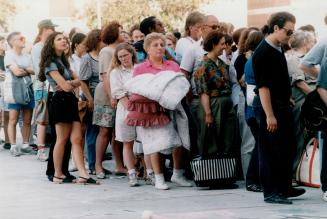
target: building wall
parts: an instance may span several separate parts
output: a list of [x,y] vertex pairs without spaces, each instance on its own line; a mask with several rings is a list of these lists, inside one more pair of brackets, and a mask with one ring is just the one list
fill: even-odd
[[50,17],[72,17],[72,14],[74,11],[75,10],[74,1],[70,0],[49,0],[49,13]]
[[247,0],[247,4],[248,12],[247,14],[248,26],[255,26],[260,28],[264,25],[269,17],[270,14],[274,12],[283,10],[287,10],[291,4],[291,0],[277,0],[279,1],[273,0]]

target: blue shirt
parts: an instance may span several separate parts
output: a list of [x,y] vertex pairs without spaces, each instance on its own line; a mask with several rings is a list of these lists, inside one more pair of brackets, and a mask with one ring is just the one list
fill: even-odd
[[[55,62],[51,62],[49,66],[45,68],[45,74],[46,78],[48,81],[51,87],[55,90],[55,88],[57,84],[55,80],[51,77],[49,73],[52,71],[59,71],[57,64]],[[61,60],[58,57],[57,61],[60,66],[64,69],[63,73],[60,73],[65,80],[71,80],[72,78],[72,73],[69,69],[65,67]]]
[[327,90],[327,38],[325,39],[320,41],[306,54],[302,60],[301,64],[302,64],[308,67],[313,67],[316,65],[320,64],[320,72],[318,76],[317,85],[317,87],[321,87]]

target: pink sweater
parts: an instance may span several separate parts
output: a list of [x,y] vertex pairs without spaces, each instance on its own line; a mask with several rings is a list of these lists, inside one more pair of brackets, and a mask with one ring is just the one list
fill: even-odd
[[[127,125],[132,126],[141,126],[146,127],[167,125],[170,121],[169,117],[166,110],[157,103],[157,102],[136,94],[132,94],[129,101],[128,106],[128,110],[130,111],[127,116],[125,121]],[[148,59],[146,61],[138,65],[134,68],[133,77],[146,73],[156,74],[162,71],[169,70],[177,72],[180,72],[180,68],[175,62],[171,61],[165,60],[161,69],[154,67]]]

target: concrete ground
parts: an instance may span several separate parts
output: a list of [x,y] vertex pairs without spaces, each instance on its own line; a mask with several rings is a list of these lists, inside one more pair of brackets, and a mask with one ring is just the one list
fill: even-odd
[[[294,199],[293,205],[264,204],[262,194],[245,191],[244,182],[238,182],[239,188],[228,190],[207,190],[196,188],[181,188],[169,183],[171,189],[167,191],[158,191],[152,186],[144,185],[132,188],[128,186],[126,177],[113,177],[101,181],[101,185],[53,184],[47,180],[45,173],[46,163],[37,161],[35,155],[25,155],[18,157],[11,157],[9,151],[0,147],[0,219],[27,219],[31,218],[70,219],[106,219],[139,219],[143,218],[162,219],[208,219],[219,218],[234,219],[263,218],[267,219],[296,218],[306,219],[321,218],[327,218],[327,203],[323,202],[321,198],[322,193],[319,189],[307,188],[307,193],[300,198]],[[107,161],[104,166],[113,169],[112,162]]]

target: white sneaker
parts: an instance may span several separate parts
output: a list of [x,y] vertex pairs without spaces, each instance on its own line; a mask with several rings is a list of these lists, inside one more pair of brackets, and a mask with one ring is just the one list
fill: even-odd
[[44,162],[47,161],[48,157],[48,156],[45,149],[39,149],[37,152],[37,160]]
[[20,150],[22,153],[29,154],[33,153],[33,149],[32,148],[28,146],[29,147],[21,147]]
[[132,188],[133,187],[140,185],[138,184],[138,180],[136,174],[137,173],[133,173],[128,175],[129,180],[129,184]]
[[326,190],[323,194],[322,198],[326,203],[327,201],[327,192]]
[[173,174],[171,178],[171,182],[173,182],[177,184],[182,187],[191,187],[193,186],[191,182],[190,182],[183,176],[181,176],[177,177],[177,176]]
[[161,190],[168,190],[169,188],[167,184],[166,184],[164,179],[156,179],[155,182],[155,188]]
[[11,145],[10,152],[13,157],[17,157],[21,155],[20,150],[18,147],[19,146],[12,146]]

